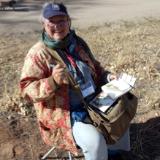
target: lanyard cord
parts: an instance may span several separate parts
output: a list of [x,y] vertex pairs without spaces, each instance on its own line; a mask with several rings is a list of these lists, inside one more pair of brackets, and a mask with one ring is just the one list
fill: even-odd
[[[64,62],[69,63],[72,67],[73,68],[75,69],[78,79],[80,79],[83,84],[85,81],[84,77],[82,73],[77,65],[75,60],[71,54],[66,50],[68,49],[63,50],[63,51],[59,49],[57,49],[57,51],[60,56],[63,60]],[[78,59],[78,57],[76,57],[74,58]]]
[[[81,71],[78,66],[77,67],[76,61],[73,57],[66,48],[65,50],[65,54],[67,58],[71,65],[76,71],[77,76],[81,79],[82,83],[84,83],[84,77]],[[75,56],[76,60],[77,59],[79,58]]]

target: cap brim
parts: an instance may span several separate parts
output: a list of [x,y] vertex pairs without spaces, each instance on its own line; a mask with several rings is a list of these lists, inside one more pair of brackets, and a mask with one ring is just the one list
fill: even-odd
[[60,15],[65,16],[67,16],[67,14],[63,12],[55,12],[53,13],[47,13],[49,14],[45,13],[47,14],[42,16],[47,19],[48,19],[55,16],[62,16]]

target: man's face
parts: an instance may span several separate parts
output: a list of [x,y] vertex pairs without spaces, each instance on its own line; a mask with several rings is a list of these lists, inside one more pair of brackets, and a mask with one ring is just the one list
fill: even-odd
[[69,33],[70,27],[70,22],[69,17],[65,16],[55,16],[48,19],[45,19],[43,25],[43,26],[45,30],[49,36],[49,37],[54,39],[55,40],[61,40]]

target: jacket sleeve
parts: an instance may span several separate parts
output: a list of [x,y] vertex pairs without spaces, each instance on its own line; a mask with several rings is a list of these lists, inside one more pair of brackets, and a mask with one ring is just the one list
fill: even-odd
[[55,95],[55,92],[58,86],[57,85],[51,75],[51,72],[48,64],[47,63],[47,59],[43,53],[44,52],[39,52],[35,53],[34,51],[30,51],[27,55],[25,59],[24,65],[22,69],[22,72],[20,80],[20,89],[22,96],[28,100],[35,102],[36,102],[49,99]]

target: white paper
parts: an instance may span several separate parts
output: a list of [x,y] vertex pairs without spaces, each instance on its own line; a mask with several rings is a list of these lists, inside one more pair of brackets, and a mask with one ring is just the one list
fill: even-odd
[[136,78],[125,73],[122,73],[119,78],[111,81],[111,82],[108,83],[101,87],[102,91],[102,92],[93,99],[90,103],[93,106],[104,112],[108,110],[111,106],[117,99],[119,97],[127,92],[132,89],[135,83],[136,79]]
[[116,101],[107,96],[107,94],[103,92],[100,93],[100,94],[93,99],[90,103],[91,105],[97,108],[103,112],[104,112],[108,109],[109,109],[111,105]]
[[115,79],[101,87],[102,91],[112,98],[112,99],[116,99],[130,90],[131,90],[136,80],[136,78],[132,76],[126,74],[126,73],[122,73],[124,74],[121,74],[119,79]]
[[136,79],[136,78],[132,76],[125,73],[122,73],[119,78],[119,80],[122,80],[127,83],[131,86],[133,87],[135,83]]

